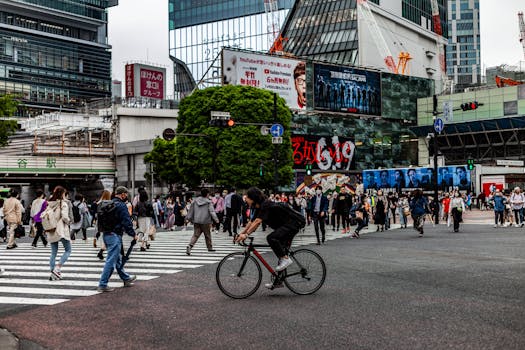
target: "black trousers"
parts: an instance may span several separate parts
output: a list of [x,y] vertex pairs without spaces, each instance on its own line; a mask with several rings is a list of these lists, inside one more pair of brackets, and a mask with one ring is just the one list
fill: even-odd
[[462,212],[458,210],[456,209],[458,208],[454,208],[452,209],[453,225],[454,231],[460,230],[459,229],[460,223],[462,220]]
[[226,208],[226,213],[224,225],[225,229],[226,229],[231,237],[232,233],[232,220],[233,222],[233,233],[236,234],[238,229],[239,224],[238,215],[239,217],[238,212],[234,212],[231,208]]
[[[325,216],[320,216],[320,214],[318,213],[313,213],[312,218],[314,223],[314,227],[317,239],[317,242],[320,243],[325,241]],[[322,236],[322,240],[320,239],[319,230],[321,231]]]
[[300,229],[293,225],[285,225],[276,229],[271,233],[267,237],[267,241],[271,248],[278,258],[281,258],[286,255],[286,249],[290,246],[293,239]]
[[41,222],[36,222],[35,225],[36,229],[36,233],[34,239],[32,243],[33,246],[36,246],[37,243],[39,238],[41,239],[45,247],[48,243],[43,233],[44,231],[43,227]]
[[223,224],[224,212],[218,212],[217,214],[216,212],[219,221],[217,222],[219,223],[215,223],[212,225],[214,225],[216,230],[219,230],[221,225],[222,222]]

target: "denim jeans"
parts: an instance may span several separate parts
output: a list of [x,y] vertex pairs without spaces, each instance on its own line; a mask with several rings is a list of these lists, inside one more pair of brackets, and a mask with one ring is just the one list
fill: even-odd
[[103,271],[99,281],[99,287],[107,287],[110,278],[114,270],[116,269],[119,276],[123,281],[129,280],[131,276],[127,273],[124,270],[121,253],[122,241],[122,236],[113,233],[111,234],[103,234],[103,240],[106,246],[107,250],[107,256]]
[[71,242],[65,238],[61,238],[60,241],[51,243],[50,269],[52,271],[54,270],[55,266],[55,262],[58,250],[58,246],[59,242],[62,242],[63,248],[64,246],[65,251],[62,255],[59,262],[60,266],[63,266],[64,264],[68,259],[71,253]]

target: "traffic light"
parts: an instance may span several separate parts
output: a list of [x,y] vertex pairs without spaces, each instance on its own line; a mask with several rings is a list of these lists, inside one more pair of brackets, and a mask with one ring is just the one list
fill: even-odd
[[232,127],[235,125],[235,121],[229,118],[227,119],[222,119],[214,118],[209,121],[209,125],[214,127],[218,127],[227,128]]
[[467,166],[468,170],[473,170],[474,168],[474,159],[468,159],[467,162]]
[[259,172],[259,176],[262,177],[264,176],[264,164],[262,161],[260,164]]
[[305,168],[306,172],[307,177],[312,175],[312,165],[310,161],[309,160],[306,164]]
[[461,109],[464,111],[473,110],[477,109],[480,104],[476,101],[472,101],[474,102],[469,102],[461,104]]

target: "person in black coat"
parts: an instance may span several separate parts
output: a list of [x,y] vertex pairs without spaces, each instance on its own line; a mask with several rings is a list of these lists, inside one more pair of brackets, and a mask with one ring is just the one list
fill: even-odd
[[[322,192],[322,188],[320,185],[316,190],[316,194],[312,196],[311,201],[311,213],[314,224],[314,227],[317,239],[317,244],[319,245],[325,242],[325,221],[327,216],[328,210],[328,199]],[[320,229],[322,236],[320,240],[319,230]]]

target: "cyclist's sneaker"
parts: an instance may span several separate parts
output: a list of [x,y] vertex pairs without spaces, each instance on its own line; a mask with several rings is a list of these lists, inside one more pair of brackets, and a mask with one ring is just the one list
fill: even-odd
[[279,263],[277,267],[276,266],[276,271],[282,271],[284,270],[293,263],[293,260],[290,258],[282,258]]
[[276,284],[270,283],[266,283],[265,286],[266,288],[271,289],[280,288],[284,287],[283,283]]

